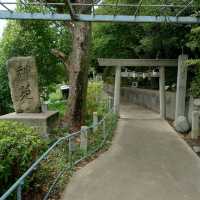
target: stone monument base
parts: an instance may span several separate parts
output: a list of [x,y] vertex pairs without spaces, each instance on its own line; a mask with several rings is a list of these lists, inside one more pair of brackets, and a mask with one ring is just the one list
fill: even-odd
[[46,111],[48,112],[38,113],[11,113],[1,116],[0,115],[0,120],[9,120],[21,122],[27,125],[32,127],[38,131],[41,136],[46,137],[48,137],[48,135],[51,131],[53,129],[57,127],[58,126],[58,122],[59,114],[57,111]]

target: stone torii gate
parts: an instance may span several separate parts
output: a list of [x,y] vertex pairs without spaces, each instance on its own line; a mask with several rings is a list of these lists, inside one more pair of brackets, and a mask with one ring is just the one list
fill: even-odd
[[175,119],[176,121],[179,116],[185,116],[185,103],[186,93],[187,71],[187,66],[184,62],[188,59],[188,55],[181,55],[176,59],[115,59],[99,58],[98,61],[100,66],[113,67],[115,67],[115,78],[114,99],[114,110],[117,114],[119,112],[120,98],[121,73],[121,68],[122,66],[131,67],[159,67],[160,76],[159,81],[160,103],[160,114],[161,118],[165,119],[166,117],[166,105],[165,84],[165,67],[177,67],[178,65],[177,83],[176,102]]

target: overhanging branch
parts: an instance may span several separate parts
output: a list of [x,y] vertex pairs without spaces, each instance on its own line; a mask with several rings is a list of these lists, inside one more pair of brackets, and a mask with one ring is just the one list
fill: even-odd
[[58,58],[64,63],[67,68],[68,68],[68,59],[66,55],[61,51],[57,49],[53,49],[52,48],[51,53]]

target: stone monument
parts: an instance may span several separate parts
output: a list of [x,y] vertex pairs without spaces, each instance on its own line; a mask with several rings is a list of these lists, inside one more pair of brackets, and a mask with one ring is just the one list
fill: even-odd
[[42,136],[47,136],[50,131],[57,126],[58,122],[58,111],[51,111],[41,112],[41,107],[39,91],[38,84],[38,76],[36,64],[34,57],[14,57],[7,61],[7,67],[12,100],[15,111],[15,113],[11,113],[6,115],[0,116],[0,120],[13,120],[22,122],[26,124],[35,128]]
[[9,80],[9,84],[13,103],[16,113],[39,113],[41,107],[40,103],[40,99],[38,85],[38,79],[37,68],[35,63],[35,59],[32,57],[18,57],[14,58],[11,58],[7,63],[7,67]]

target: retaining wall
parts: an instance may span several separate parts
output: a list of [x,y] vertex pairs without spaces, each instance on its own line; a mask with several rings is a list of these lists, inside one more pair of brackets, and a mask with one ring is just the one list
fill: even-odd
[[[147,108],[159,113],[160,111],[160,106],[159,91],[157,90],[142,89],[138,88],[125,87],[121,87],[121,101],[122,101],[135,104],[140,105]],[[167,90],[166,95],[166,117],[171,120],[174,120],[175,118],[176,97],[176,93],[174,92],[168,92]],[[191,122],[191,115],[190,115],[192,108],[191,100],[188,99],[186,102],[186,117],[187,115],[190,122]],[[106,85],[105,88],[107,92],[111,95],[113,95],[114,87],[111,85]]]

